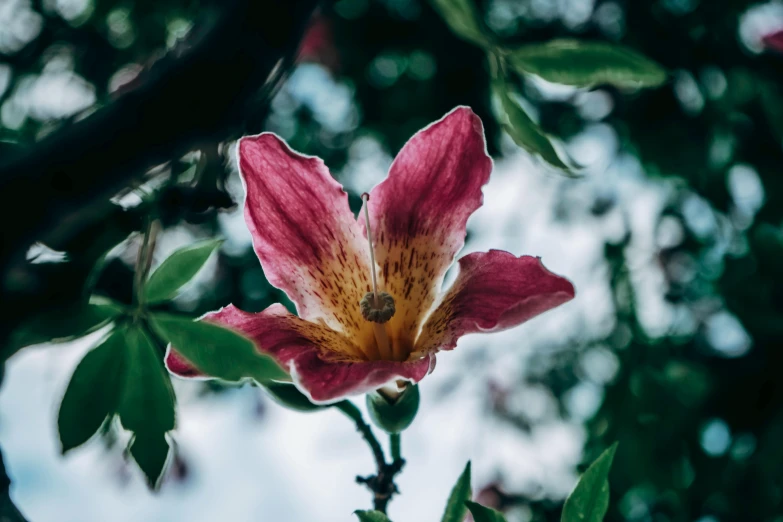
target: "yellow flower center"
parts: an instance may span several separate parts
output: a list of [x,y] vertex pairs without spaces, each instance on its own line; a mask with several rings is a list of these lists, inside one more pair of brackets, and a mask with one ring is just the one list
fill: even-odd
[[393,298],[389,293],[378,291],[376,267],[369,215],[369,194],[365,193],[361,195],[364,203],[364,214],[370,257],[370,262],[372,281],[372,292],[368,292],[360,302],[361,313],[365,320],[372,322],[374,335],[380,360],[406,360],[408,353],[404,353],[397,347],[397,343],[390,341],[385,324],[391,319],[395,312],[395,303]]

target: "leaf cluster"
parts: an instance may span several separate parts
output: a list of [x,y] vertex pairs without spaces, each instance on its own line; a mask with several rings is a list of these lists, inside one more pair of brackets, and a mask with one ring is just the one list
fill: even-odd
[[666,82],[667,73],[661,66],[634,50],[614,43],[568,39],[559,39],[519,46],[505,46],[496,39],[483,24],[472,0],[432,0],[433,5],[456,36],[486,50],[492,74],[492,91],[498,102],[496,110],[498,121],[517,145],[567,174],[578,170],[556,139],[545,132],[525,108],[514,88],[512,71],[521,76],[535,76],[549,82],[583,88],[590,88],[600,85],[609,85],[623,90],[656,87]]

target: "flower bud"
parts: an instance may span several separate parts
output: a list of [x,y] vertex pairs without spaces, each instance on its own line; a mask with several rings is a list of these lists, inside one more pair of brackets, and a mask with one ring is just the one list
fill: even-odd
[[418,410],[420,399],[418,385],[409,384],[396,398],[390,398],[378,391],[368,393],[366,397],[368,411],[374,424],[388,433],[393,434],[399,433],[406,429],[413,421]]

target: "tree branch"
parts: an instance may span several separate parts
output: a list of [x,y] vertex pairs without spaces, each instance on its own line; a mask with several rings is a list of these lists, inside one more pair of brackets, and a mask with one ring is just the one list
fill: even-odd
[[[89,227],[99,223],[112,208],[107,199],[153,166],[168,161],[206,142],[223,140],[239,133],[254,100],[267,108],[271,91],[268,79],[280,80],[280,64],[290,64],[317,0],[220,0],[203,8],[202,18],[187,41],[154,64],[123,90],[115,101],[77,122],[64,127],[35,144],[0,158],[0,221],[3,225],[0,261],[0,286],[5,292],[20,279],[19,270],[24,268],[24,254],[34,241],[40,240],[56,248]],[[65,303],[37,288],[35,296],[16,300],[50,308]],[[31,310],[21,304],[6,321],[17,321]],[[260,101],[252,99],[262,86],[266,98]]]

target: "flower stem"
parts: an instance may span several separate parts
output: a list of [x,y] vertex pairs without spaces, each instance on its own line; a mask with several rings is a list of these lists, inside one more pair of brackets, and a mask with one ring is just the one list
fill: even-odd
[[390,434],[391,457],[394,462],[401,460],[401,440],[400,433]]
[[146,225],[142,242],[137,258],[134,277],[134,287],[133,298],[139,309],[143,308],[144,304],[143,287],[152,263],[152,255],[155,247],[158,229],[157,221],[148,218]]
[[373,492],[373,503],[374,509],[385,514],[387,506],[393,495],[399,491],[394,483],[394,478],[401,470],[405,462],[399,455],[399,435],[392,435],[392,442],[396,436],[397,441],[396,446],[392,443],[393,462],[387,464],[382,447],[373,433],[369,425],[364,421],[361,411],[350,401],[344,400],[334,405],[354,422],[356,427],[370,447],[377,466],[377,474],[367,477],[356,476],[357,483],[364,484]]
[[379,442],[373,433],[369,425],[364,420],[361,412],[351,401],[345,400],[334,405],[355,423],[357,429],[370,447],[379,470],[386,465],[383,450]]

